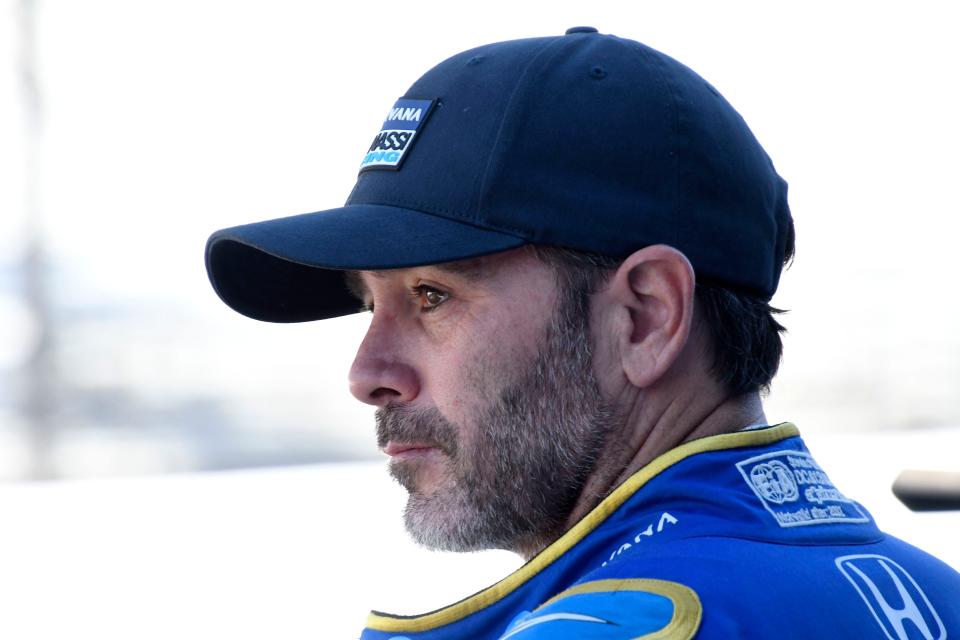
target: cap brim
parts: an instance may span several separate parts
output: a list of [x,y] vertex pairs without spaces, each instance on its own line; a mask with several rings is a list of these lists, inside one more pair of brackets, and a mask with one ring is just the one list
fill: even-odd
[[343,276],[344,270],[382,270],[426,265],[471,258],[516,248],[526,243],[522,238],[421,212],[392,206],[355,204],[336,209],[276,219],[224,229],[213,233],[206,246],[206,266],[211,283],[222,300],[239,313],[258,320],[274,322],[302,322],[339,316],[360,311],[361,304],[347,288]]

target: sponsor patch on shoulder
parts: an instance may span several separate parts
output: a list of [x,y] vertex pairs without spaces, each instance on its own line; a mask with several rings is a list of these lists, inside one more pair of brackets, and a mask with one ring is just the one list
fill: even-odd
[[532,612],[523,612],[512,621],[499,640],[555,640],[581,638],[620,640],[627,638],[658,637],[687,640],[693,637],[699,627],[702,615],[701,604],[695,592],[684,585],[668,581],[648,579],[609,579],[583,583],[559,594]]
[[360,172],[373,169],[390,170],[397,170],[408,153],[417,135],[433,109],[436,100],[404,99],[400,98],[389,111],[381,129],[372,142],[360,166]]
[[736,464],[739,472],[766,509],[781,527],[836,523],[865,523],[871,520],[857,504],[840,493],[810,454],[798,451],[785,450],[765,454],[744,460]]

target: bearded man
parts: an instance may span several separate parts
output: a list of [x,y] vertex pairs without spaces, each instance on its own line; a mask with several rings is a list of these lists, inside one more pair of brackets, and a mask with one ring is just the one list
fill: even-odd
[[460,551],[493,548],[513,550],[529,560],[521,569],[480,593],[436,612],[410,617],[371,613],[363,639],[716,638],[944,638],[960,629],[960,575],[936,559],[880,531],[867,511],[833,486],[790,423],[768,426],[760,399],[780,364],[782,329],[769,302],[794,251],[794,228],[783,181],[742,119],[711,85],[680,63],[639,43],[575,26],[563,36],[495,43],[455,55],[426,73],[395,103],[362,162],[359,179],[345,207],[220,230],[208,242],[207,267],[216,292],[235,310],[262,321],[301,322],[368,310],[371,323],[350,372],[351,392],[376,408],[377,444],[391,457],[390,472],[410,492],[404,520],[413,538],[432,548]]

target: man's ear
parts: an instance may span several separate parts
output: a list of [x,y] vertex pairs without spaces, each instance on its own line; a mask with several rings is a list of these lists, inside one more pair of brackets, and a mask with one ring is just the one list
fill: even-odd
[[611,280],[607,289],[616,319],[617,333],[617,347],[624,373],[630,382],[638,388],[647,388],[661,378],[677,360],[687,343],[692,325],[695,276],[690,261],[679,251],[666,245],[653,245],[637,251],[623,261]]

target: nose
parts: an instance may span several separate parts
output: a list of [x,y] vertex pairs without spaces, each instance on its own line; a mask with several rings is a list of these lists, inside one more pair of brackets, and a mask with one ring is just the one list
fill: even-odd
[[398,328],[391,326],[389,319],[378,319],[375,315],[357,352],[349,373],[349,384],[351,393],[362,402],[382,408],[391,403],[412,401],[419,393],[419,379],[414,368],[403,359],[401,345],[402,335]]

